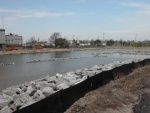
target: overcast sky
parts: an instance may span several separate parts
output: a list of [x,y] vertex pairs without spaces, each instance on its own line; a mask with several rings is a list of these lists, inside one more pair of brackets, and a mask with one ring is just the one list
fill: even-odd
[[[20,35],[24,37],[24,42],[33,36],[40,39],[42,41],[47,41],[47,40],[53,32],[61,32],[62,36],[69,39],[76,38],[84,40],[85,39],[89,39],[89,40],[98,38],[102,40],[103,38],[103,34],[105,32],[104,39],[125,40],[135,40],[136,35],[137,33],[137,40],[143,40],[147,39],[150,40],[150,0],[0,0],[0,15],[2,19],[3,15],[4,27],[6,31],[6,34],[11,33]],[[0,18],[0,28],[3,28],[2,21]]]

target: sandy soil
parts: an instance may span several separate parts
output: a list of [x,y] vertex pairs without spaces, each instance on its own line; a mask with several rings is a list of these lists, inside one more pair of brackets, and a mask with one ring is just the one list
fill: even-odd
[[[141,98],[144,93],[149,93],[150,95],[150,65],[142,68],[139,68],[135,70],[129,75],[116,80],[112,81],[106,85],[96,90],[90,92],[73,104],[65,113],[134,113],[134,111],[133,107],[137,105],[139,102]],[[138,113],[142,113],[140,112],[135,112]]]

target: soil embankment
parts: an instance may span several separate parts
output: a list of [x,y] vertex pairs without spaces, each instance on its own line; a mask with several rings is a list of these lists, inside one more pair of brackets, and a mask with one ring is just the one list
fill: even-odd
[[75,102],[65,113],[150,113],[150,106],[149,108],[150,102],[150,65],[140,68],[138,68],[135,70],[130,74],[129,75],[116,80],[114,80],[104,86],[101,87],[96,90],[92,91],[88,93],[82,98]]
[[49,48],[45,48],[43,49],[23,49],[11,51],[0,51],[0,55],[7,55],[22,54],[28,54],[43,53],[47,53],[56,52],[60,52],[75,51],[90,50],[96,50],[101,48],[63,48],[59,49]]

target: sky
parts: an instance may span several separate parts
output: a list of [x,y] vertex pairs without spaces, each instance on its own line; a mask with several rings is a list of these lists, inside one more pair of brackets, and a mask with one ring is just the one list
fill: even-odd
[[96,39],[107,40],[111,39],[116,40],[132,40],[141,41],[146,39],[150,40],[150,0],[0,0],[0,29],[4,28],[6,30],[6,34],[10,33],[17,34],[23,37],[24,42],[28,41],[31,37],[35,37],[35,39],[39,39],[41,41],[47,41],[54,32],[58,32],[61,33],[62,37],[71,40],[74,38],[80,40],[87,40]]

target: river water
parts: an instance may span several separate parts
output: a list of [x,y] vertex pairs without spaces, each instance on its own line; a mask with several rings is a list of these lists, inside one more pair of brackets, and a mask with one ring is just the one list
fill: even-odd
[[[78,69],[94,67],[92,66],[97,65],[110,63],[116,61],[121,61],[133,59],[138,58],[143,58],[148,56],[140,55],[122,55],[115,53],[117,54],[111,54],[106,57],[98,57],[96,58],[91,55],[94,54],[99,53],[105,51],[97,50],[87,50],[85,51],[75,51],[63,52],[49,53],[29,54],[10,55],[6,55],[0,56],[0,63],[6,63],[13,62],[16,64],[12,65],[6,65],[0,66],[0,91],[8,87],[24,83],[27,81],[30,81],[42,78],[48,75],[52,76],[56,74],[56,73],[60,73],[62,74],[67,72],[74,71]],[[37,60],[55,58],[70,58],[72,57],[86,57],[88,58],[70,59],[66,60],[50,61],[41,62],[31,63],[26,63],[26,61],[33,60]]]

